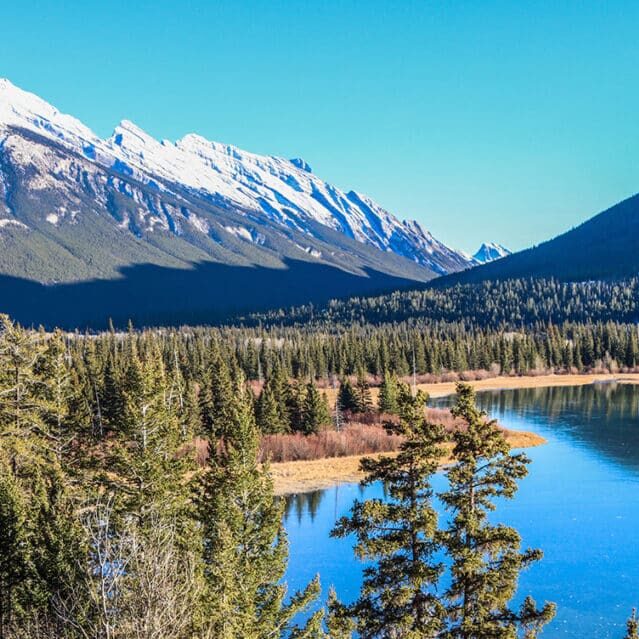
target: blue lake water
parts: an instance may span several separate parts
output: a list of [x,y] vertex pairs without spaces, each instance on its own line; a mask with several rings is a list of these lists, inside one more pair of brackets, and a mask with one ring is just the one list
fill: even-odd
[[[639,605],[639,386],[598,384],[591,386],[487,392],[478,395],[480,406],[507,428],[533,431],[548,439],[548,444],[525,451],[533,461],[514,500],[501,502],[494,519],[518,528],[525,546],[542,548],[545,558],[521,576],[519,595],[532,594],[538,602],[548,600],[557,603],[558,615],[542,634],[547,639],[623,638],[625,622],[632,608]],[[376,485],[363,490],[356,484],[343,484],[331,489],[289,497],[285,521],[290,543],[290,563],[287,578],[290,588],[300,588],[319,572],[325,592],[332,584],[343,601],[352,601],[359,592],[362,565],[352,554],[353,538],[333,539],[328,536],[337,518],[348,513],[353,500],[383,495],[383,486]],[[439,490],[445,487],[444,477],[439,474],[434,482]]]

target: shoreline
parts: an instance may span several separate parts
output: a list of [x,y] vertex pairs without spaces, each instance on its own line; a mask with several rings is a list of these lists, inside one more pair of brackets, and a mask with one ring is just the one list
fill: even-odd
[[[362,457],[377,457],[386,453],[374,455],[336,457],[305,461],[284,462],[271,464],[270,468],[276,495],[281,496],[330,488],[341,483],[356,483],[362,479],[363,475],[359,470],[359,463]],[[639,373],[602,374],[580,374],[525,376],[515,377],[503,376],[467,382],[478,392],[487,391],[569,386],[580,386],[599,383],[639,384]],[[507,437],[514,449],[537,446],[546,443],[545,439],[535,433],[524,431],[507,431]],[[431,398],[441,398],[454,394],[456,382],[437,382],[417,385],[418,389],[426,391]],[[371,388],[375,402],[378,388]]]
[[[639,384],[639,373],[603,373],[599,374],[589,373],[582,374],[552,374],[533,376],[499,376],[476,380],[460,380],[472,386],[477,392],[486,391],[523,389],[534,388],[588,385],[594,383],[612,383]],[[454,394],[457,381],[418,383],[415,388],[427,392],[430,398],[437,399]],[[323,389],[326,394],[330,404],[334,405],[336,394],[334,388]],[[379,387],[371,387],[371,394],[374,402],[378,401]]]
[[[330,488],[342,483],[357,483],[363,479],[364,475],[359,469],[360,460],[364,457],[378,458],[385,455],[391,455],[395,453],[377,453],[373,454],[325,458],[319,459],[274,463],[270,465],[270,471],[274,484],[274,490],[276,497],[309,492]],[[543,437],[527,431],[513,431],[505,430],[506,438],[513,448],[526,448],[542,445],[547,442]],[[449,462],[451,458],[447,457],[442,459],[442,466]]]
[[[584,374],[554,374],[535,376],[502,376],[466,382],[478,392],[484,391],[524,389],[535,388],[589,385],[595,383],[639,384],[639,373],[604,373],[600,374],[586,373]],[[418,384],[417,388],[426,391],[431,398],[440,398],[454,394],[456,382],[435,382],[437,383]]]

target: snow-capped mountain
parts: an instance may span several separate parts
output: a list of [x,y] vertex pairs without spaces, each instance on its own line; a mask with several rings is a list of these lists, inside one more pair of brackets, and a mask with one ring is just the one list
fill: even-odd
[[[225,282],[205,283],[201,297],[221,307],[232,297],[234,308],[285,304],[400,286],[468,268],[475,262],[440,242],[416,222],[399,220],[368,197],[355,191],[345,192],[316,177],[306,161],[258,155],[190,133],[176,142],[158,141],[129,121],[122,121],[108,139],[101,139],[82,123],[6,80],[0,80],[0,274],[48,284],[131,278],[131,268],[146,264],[185,271],[207,266],[250,269],[253,276],[264,274],[257,269],[273,269],[281,275],[286,268],[287,284],[274,278],[269,294],[258,284],[239,290]],[[310,264],[320,280],[307,283]],[[306,272],[304,283],[292,277],[294,270]],[[290,295],[279,289],[286,285]]]
[[[157,184],[160,191],[172,191],[172,185],[177,184],[221,205],[257,214],[276,225],[314,235],[308,223],[316,222],[362,243],[402,256],[441,274],[467,267],[468,263],[461,253],[448,248],[414,222],[401,222],[369,198],[354,191],[344,192],[313,175],[309,165],[299,158],[292,160],[257,155],[230,145],[210,141],[191,133],[176,142],[158,141],[127,120],[121,121],[109,139],[102,140],[78,120],[60,112],[40,98],[17,88],[7,80],[0,80],[0,128],[14,127],[31,131],[48,138],[81,155],[90,162],[146,184]],[[55,214],[59,223],[64,223],[64,211]],[[239,233],[241,237],[251,235],[248,231]]]
[[511,254],[511,251],[497,243],[483,243],[478,250],[473,256],[474,261],[479,264],[484,264],[507,256]]

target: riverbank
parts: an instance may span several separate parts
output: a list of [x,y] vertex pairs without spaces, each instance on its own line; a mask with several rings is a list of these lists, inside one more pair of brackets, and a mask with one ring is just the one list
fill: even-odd
[[[280,496],[297,493],[308,492],[329,488],[340,483],[353,483],[361,481],[364,475],[359,469],[360,460],[363,456],[355,455],[354,456],[336,457],[305,461],[286,462],[271,464],[270,468],[274,483],[275,494]],[[522,448],[536,446],[545,443],[545,439],[533,433],[522,431],[506,431],[506,437],[513,448]],[[364,456],[375,458],[385,453]],[[450,458],[444,458],[442,464],[447,463]]]
[[[586,385],[594,383],[614,383],[639,384],[639,373],[621,373],[613,374],[609,373],[595,374],[554,374],[531,376],[500,376],[478,380],[464,381],[478,391],[501,390]],[[417,388],[428,393],[431,398],[441,398],[455,393],[456,381],[450,382],[437,382],[417,384]],[[335,406],[336,390],[329,388],[324,390],[331,406]],[[379,387],[371,387],[371,393],[374,403],[378,401]]]
[[[639,384],[639,373],[627,373],[607,374],[578,374],[527,376],[514,377],[504,376],[466,382],[478,391],[501,390],[586,385],[594,383],[612,383]],[[444,397],[455,393],[456,382],[442,382],[417,385],[419,389],[426,391],[432,398]]]
[[[363,476],[359,469],[359,463],[362,456],[351,456],[271,464],[271,470],[274,481],[276,494],[281,495],[324,489],[340,483],[359,482]],[[478,391],[519,389],[586,385],[596,383],[608,383],[639,384],[639,373],[626,373],[606,374],[580,374],[525,376],[503,376],[466,382]],[[507,436],[512,446],[517,448],[536,446],[545,443],[544,439],[534,433],[509,431]],[[433,398],[439,398],[454,394],[456,382],[440,382],[436,383],[417,384],[418,388],[426,392]],[[377,401],[378,388],[370,388],[374,401]],[[335,403],[331,388],[327,392],[331,404]]]

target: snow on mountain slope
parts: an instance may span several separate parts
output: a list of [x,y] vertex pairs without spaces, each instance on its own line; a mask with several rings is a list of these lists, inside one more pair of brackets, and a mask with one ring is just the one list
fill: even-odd
[[[323,235],[316,225],[322,225],[358,242],[408,259],[438,274],[453,272],[473,265],[465,255],[442,244],[416,222],[402,222],[369,198],[354,191],[346,193],[316,177],[307,163],[299,158],[291,160],[254,154],[229,145],[209,141],[195,134],[189,134],[176,142],[158,141],[129,121],[122,121],[107,140],[101,139],[77,119],[62,113],[40,98],[16,87],[7,80],[0,80],[0,147],[9,130],[28,130],[45,137],[85,158],[89,162],[164,192],[172,193],[185,190],[224,208],[263,220],[272,226],[296,231],[315,238]],[[38,181],[33,181],[32,188],[54,188],[55,184],[46,171],[40,171]],[[202,234],[210,233],[210,225],[196,217],[189,223]],[[254,242],[255,233],[247,229],[233,235]],[[63,172],[72,166],[60,163],[48,173]],[[52,224],[64,223],[65,217],[57,212],[48,214],[57,216]],[[20,150],[14,141],[14,155],[19,156]],[[25,150],[24,162],[30,161]],[[163,229],[168,222],[162,221],[160,225]]]
[[483,243],[478,250],[473,256],[473,259],[476,263],[483,264],[505,257],[511,254],[511,251],[497,243]]

